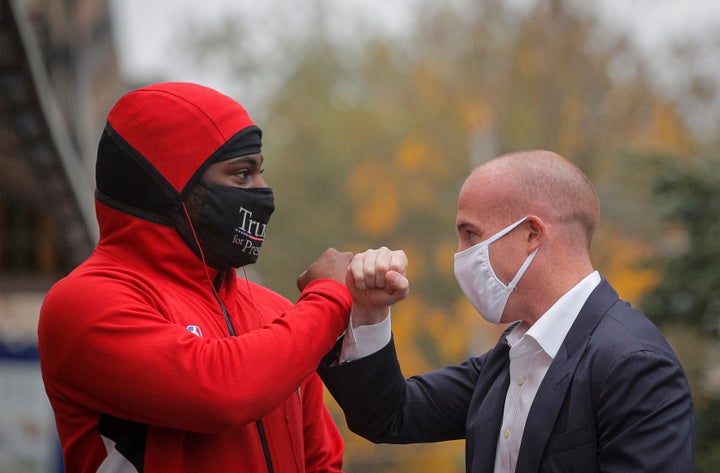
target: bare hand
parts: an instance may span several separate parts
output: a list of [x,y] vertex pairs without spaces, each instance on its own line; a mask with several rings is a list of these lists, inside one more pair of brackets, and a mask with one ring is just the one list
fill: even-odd
[[321,254],[319,258],[308,267],[308,269],[299,275],[296,282],[298,289],[302,292],[306,285],[312,281],[318,279],[332,279],[344,284],[346,281],[346,272],[351,260],[353,256],[351,252],[341,252],[333,248],[330,248]]
[[346,283],[353,298],[353,326],[374,324],[380,322],[387,316],[390,306],[406,298],[409,292],[409,283],[406,277],[407,264],[407,255],[401,250],[391,250],[386,247],[382,247],[376,250],[368,250],[354,256],[347,270]]

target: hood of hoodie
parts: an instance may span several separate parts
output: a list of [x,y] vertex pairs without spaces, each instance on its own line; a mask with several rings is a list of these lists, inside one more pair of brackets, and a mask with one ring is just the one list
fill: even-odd
[[100,233],[99,247],[111,245],[116,250],[124,248],[141,260],[149,258],[156,264],[163,262],[186,265],[189,258],[200,261],[177,233],[176,222],[183,217],[182,200],[210,164],[230,157],[259,153],[261,132],[241,105],[233,99],[210,88],[192,83],[170,82],[151,85],[133,91],[121,97],[109,113],[99,145],[96,166],[96,210]]

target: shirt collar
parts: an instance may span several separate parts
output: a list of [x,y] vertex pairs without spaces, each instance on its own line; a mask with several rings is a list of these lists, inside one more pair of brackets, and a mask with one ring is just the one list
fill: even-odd
[[523,345],[530,342],[530,338],[536,342],[550,357],[554,359],[564,339],[589,296],[601,280],[599,273],[594,271],[582,280],[560,298],[529,328],[522,323],[517,325],[507,336],[507,343],[512,347],[518,344]]

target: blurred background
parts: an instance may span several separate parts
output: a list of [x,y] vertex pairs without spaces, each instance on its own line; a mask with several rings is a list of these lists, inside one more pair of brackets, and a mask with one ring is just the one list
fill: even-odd
[[[61,472],[52,418],[39,375],[36,342],[37,313],[47,288],[88,256],[97,238],[92,196],[96,146],[109,108],[125,91],[160,80],[189,80],[215,87],[244,104],[264,132],[265,178],[274,189],[277,206],[261,258],[250,276],[294,300],[296,276],[328,246],[354,251],[383,245],[406,250],[410,263],[411,297],[394,308],[393,322],[399,354],[407,376],[479,355],[495,343],[500,329],[485,323],[462,296],[453,276],[455,204],[461,183],[474,166],[504,152],[534,148],[553,149],[576,163],[594,181],[601,198],[601,224],[592,248],[595,265],[627,301],[644,310],[666,335],[689,375],[698,420],[696,473],[720,472],[720,99],[720,3],[706,0],[447,0],[308,0],[301,2],[230,0],[0,0],[0,473]],[[408,446],[375,446],[349,432],[335,402],[326,400],[346,440],[347,473],[429,472],[464,472],[463,442]]]

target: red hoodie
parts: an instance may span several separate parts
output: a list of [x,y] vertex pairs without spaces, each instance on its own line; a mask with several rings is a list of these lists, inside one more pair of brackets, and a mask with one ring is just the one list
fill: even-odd
[[[171,226],[150,221],[96,202],[100,239],[90,258],[52,288],[43,302],[38,330],[42,372],[47,393],[53,407],[67,472],[195,472],[341,472],[342,440],[322,401],[323,387],[314,370],[347,326],[351,299],[344,285],[327,279],[310,282],[295,305],[276,293],[238,277],[231,269],[218,284],[216,296],[211,281],[219,272],[205,266]],[[204,159],[192,164],[184,176],[177,169],[161,172],[179,193],[190,181]],[[196,90],[191,85],[169,84],[162,87],[187,94]],[[237,335],[231,338],[218,297],[226,308]],[[112,111],[107,122],[124,137],[122,120],[113,120]],[[232,129],[216,138],[221,145],[237,130]],[[149,151],[139,153],[152,163]]]

